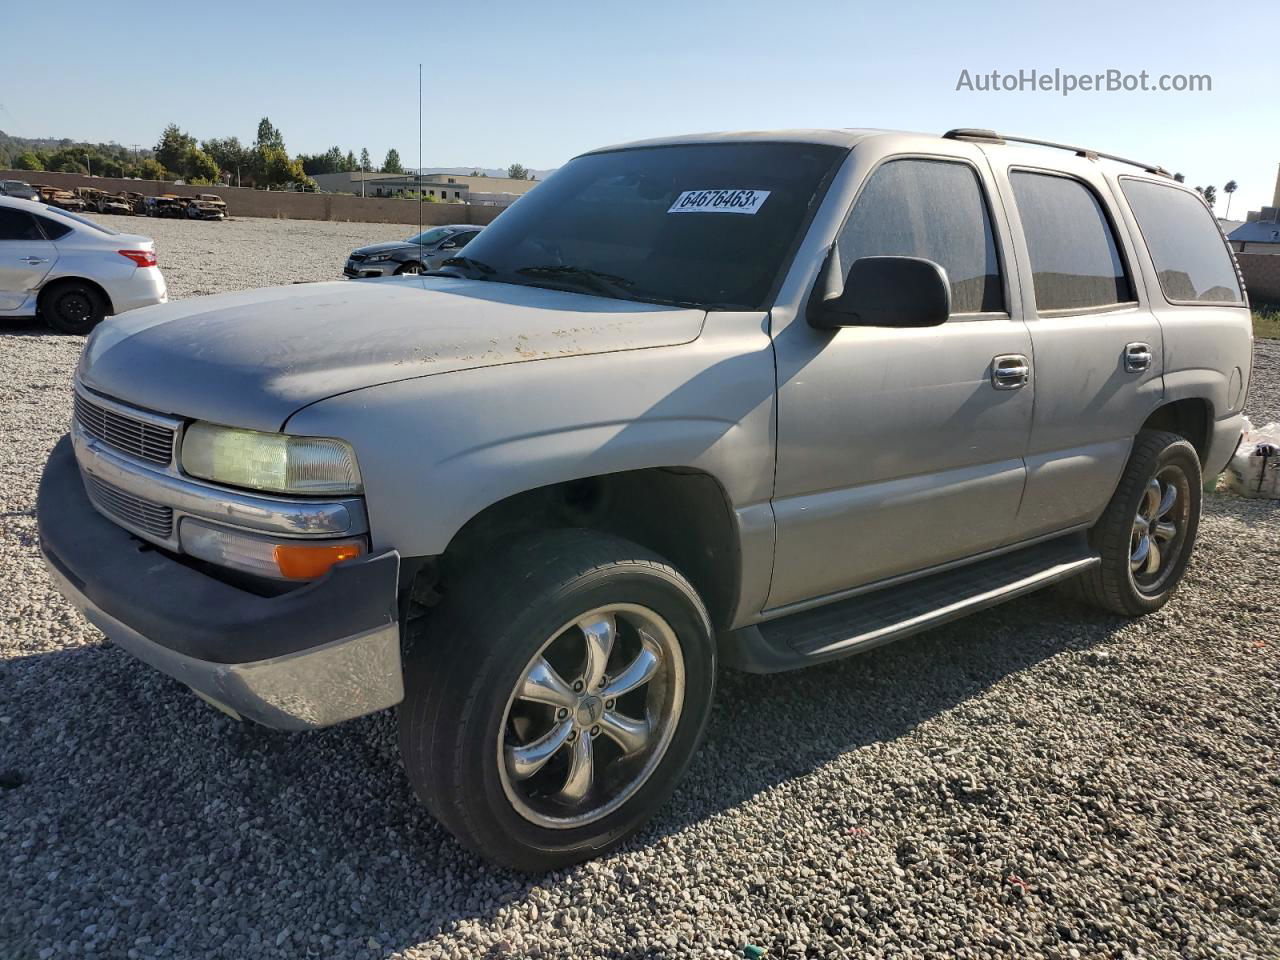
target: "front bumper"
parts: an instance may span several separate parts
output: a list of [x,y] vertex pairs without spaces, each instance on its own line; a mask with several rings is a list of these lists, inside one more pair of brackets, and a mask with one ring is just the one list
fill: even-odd
[[344,276],[354,279],[359,278],[369,278],[393,275],[402,264],[400,261],[387,260],[370,263],[366,261],[360,262],[355,262],[348,260],[343,269]]
[[210,577],[149,546],[98,513],[89,502],[69,438],[64,437],[53,450],[41,480],[36,508],[40,547],[54,583],[85,617],[119,646],[232,712],[276,729],[295,730],[323,727],[390,707],[403,700],[397,603],[400,555],[393,550],[339,564],[321,579],[281,596],[262,597]]

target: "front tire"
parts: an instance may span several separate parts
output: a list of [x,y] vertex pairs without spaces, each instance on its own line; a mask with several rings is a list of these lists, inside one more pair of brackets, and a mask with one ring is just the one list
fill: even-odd
[[106,305],[103,296],[96,288],[82,281],[64,281],[53,285],[44,291],[40,301],[40,309],[48,324],[56,331],[72,335],[87,335],[105,317]]
[[407,773],[418,797],[463,844],[490,861],[519,870],[542,872],[606,853],[642,827],[669,797],[701,740],[713,698],[716,662],[712,628],[704,606],[689,582],[660,557],[628,541],[591,530],[551,531],[515,545],[500,561],[462,575],[432,616],[416,621],[405,653],[406,697],[399,709],[400,746]]
[[1091,545],[1101,554],[1102,562],[1072,583],[1079,598],[1093,605],[1123,616],[1138,617],[1158,610],[1171,598],[1183,575],[1195,543],[1202,504],[1201,464],[1195,449],[1185,438],[1171,432],[1141,431],[1136,439],[1130,458],[1113,498],[1090,534]]
[[421,273],[423,268],[421,263],[415,262],[406,262],[397,268],[394,275],[398,276],[403,275],[416,275]]

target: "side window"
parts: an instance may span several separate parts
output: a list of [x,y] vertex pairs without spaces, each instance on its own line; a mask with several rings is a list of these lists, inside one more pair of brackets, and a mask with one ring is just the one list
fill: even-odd
[[1242,298],[1237,275],[1225,245],[1208,209],[1196,198],[1182,189],[1144,180],[1121,178],[1122,190],[1133,212],[1155,267],[1163,292],[1168,299],[1177,301],[1240,302]]
[[35,241],[44,239],[30,213],[6,207],[0,207],[0,241],[8,240],[19,241]]
[[455,248],[459,249],[466,246],[477,234],[477,232],[470,232],[466,233],[463,233],[454,237]]
[[58,222],[46,217],[35,215],[34,218],[43,230],[46,237],[50,240],[57,240],[72,232],[72,228],[62,223]]
[[876,170],[864,187],[836,244],[843,268],[847,270],[857,258],[869,256],[913,256],[935,261],[945,269],[951,284],[953,314],[1002,312],[1006,309],[999,264],[988,211],[977,174],[967,164],[941,160],[905,159],[888,161]]
[[1132,302],[1135,298],[1111,225],[1096,196],[1083,182],[1068,177],[1014,170],[1010,177],[1030,257],[1037,311],[1086,309]]

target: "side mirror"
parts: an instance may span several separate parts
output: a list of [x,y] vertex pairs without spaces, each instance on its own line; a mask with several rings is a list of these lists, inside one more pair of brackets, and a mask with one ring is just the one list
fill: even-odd
[[[942,325],[949,318],[951,307],[950,285],[944,268],[935,262],[921,258],[900,256],[862,257],[853,263],[845,279],[843,290],[837,294],[819,295],[811,300],[807,315],[811,326],[830,329],[848,326],[907,327],[924,327]],[[838,257],[833,253],[823,271],[838,270]],[[815,293],[826,288],[821,275]]]
[[441,250],[456,249],[458,245],[455,241],[447,240],[440,244],[439,249]]

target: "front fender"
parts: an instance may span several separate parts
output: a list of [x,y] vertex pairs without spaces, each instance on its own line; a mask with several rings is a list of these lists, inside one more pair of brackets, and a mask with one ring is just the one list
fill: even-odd
[[342,437],[354,445],[363,478],[374,549],[395,549],[405,556],[439,555],[467,521],[489,506],[518,493],[559,482],[616,472],[666,466],[691,467],[716,477],[736,511],[767,502],[772,494],[774,445],[774,366],[762,315],[716,314],[701,338],[684,345],[522,362],[425,377],[363,389],[320,401],[294,414],[285,425],[285,432]]

